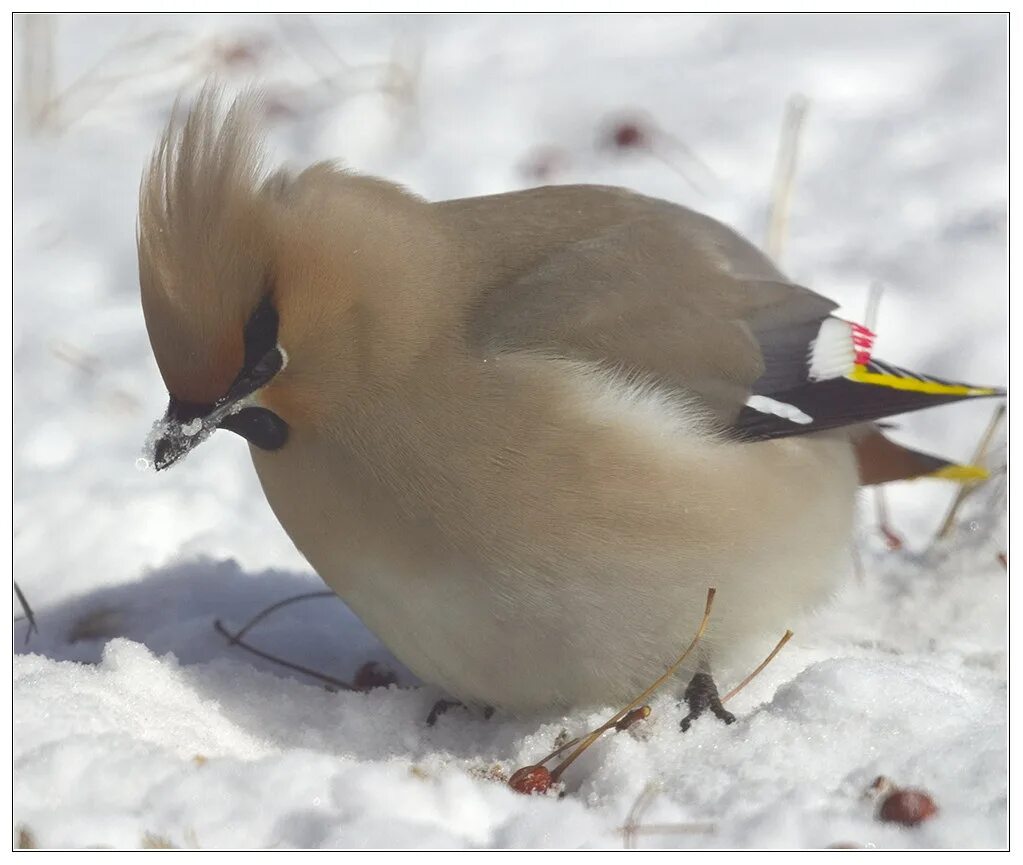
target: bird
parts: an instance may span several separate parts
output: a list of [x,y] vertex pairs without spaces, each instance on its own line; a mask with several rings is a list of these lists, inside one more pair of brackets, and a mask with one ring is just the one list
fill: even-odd
[[141,180],[137,232],[141,311],[170,403],[148,438],[149,460],[159,472],[174,465],[220,428],[245,438],[268,505],[307,562],[412,673],[462,702],[523,716],[626,701],[669,664],[700,620],[709,586],[717,589],[714,615],[685,676],[691,717],[708,707],[727,722],[713,678],[768,631],[775,631],[832,596],[846,570],[860,485],[954,471],[954,463],[895,444],[879,419],[958,400],[1004,395],[1004,391],[920,375],[873,358],[871,330],[837,316],[835,302],[789,280],[756,246],[710,216],[621,188],[589,185],[551,186],[432,203],[395,184],[322,161],[298,171],[266,167],[256,96],[228,100],[212,85],[164,130]]

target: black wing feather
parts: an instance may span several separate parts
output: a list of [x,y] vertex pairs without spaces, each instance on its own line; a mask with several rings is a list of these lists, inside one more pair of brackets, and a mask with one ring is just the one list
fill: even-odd
[[748,407],[742,409],[731,430],[744,440],[753,441],[801,435],[848,426],[967,399],[1006,395],[1003,389],[966,386],[929,376],[920,376],[883,362],[871,360],[866,367],[869,371],[900,378],[907,382],[922,382],[953,387],[970,387],[971,393],[936,393],[857,381],[842,377],[808,382],[786,390],[769,394],[771,399],[797,409],[811,419],[805,423],[800,423],[778,415]]

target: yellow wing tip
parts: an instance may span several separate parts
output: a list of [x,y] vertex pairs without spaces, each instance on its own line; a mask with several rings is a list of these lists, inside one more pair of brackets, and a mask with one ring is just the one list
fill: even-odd
[[935,395],[968,396],[992,396],[1005,394],[1001,389],[988,387],[977,387],[963,384],[926,381],[912,377],[871,371],[866,365],[857,362],[847,377],[852,381],[900,390],[906,390]]

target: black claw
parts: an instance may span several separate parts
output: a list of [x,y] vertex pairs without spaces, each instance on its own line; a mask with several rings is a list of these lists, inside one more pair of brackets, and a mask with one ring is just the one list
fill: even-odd
[[461,707],[465,708],[464,704],[458,701],[438,699],[431,709],[426,720],[426,724],[431,727],[435,725],[440,716],[444,714],[452,708]]
[[[452,708],[460,708],[470,711],[469,707],[465,704],[459,701],[446,699],[439,699],[432,707],[427,717],[426,722],[427,726],[433,727],[439,718]],[[481,709],[484,720],[489,720],[496,711],[492,706],[485,706]]]
[[680,725],[682,732],[687,732],[692,723],[708,709],[720,720],[727,725],[735,722],[735,716],[724,708],[719,697],[717,687],[711,675],[705,672],[701,672],[694,675],[684,694],[684,698],[689,708],[689,713],[681,720]]
[[736,716],[732,713],[723,708],[719,700],[711,704],[711,709],[714,715],[726,725],[730,725],[736,721]]

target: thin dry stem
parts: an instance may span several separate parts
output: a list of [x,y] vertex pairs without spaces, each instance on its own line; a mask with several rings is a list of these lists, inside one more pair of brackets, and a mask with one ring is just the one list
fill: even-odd
[[27,645],[33,632],[38,633],[39,629],[33,612],[24,594],[14,579],[13,584],[14,591],[29,623],[25,638],[25,643]]
[[15,843],[15,849],[38,849],[38,844],[33,832],[27,826],[18,826],[16,830],[17,835]]
[[781,650],[793,636],[793,631],[787,630],[774,648],[764,660],[734,688],[721,698],[721,703],[726,703],[744,689],[754,678],[758,676],[777,655]]
[[879,313],[879,309],[884,290],[884,286],[879,282],[876,281],[871,283],[869,288],[863,323],[866,328],[872,332],[876,332]]
[[677,670],[698,644],[708,625],[716,589],[709,588],[703,617],[696,633],[688,647],[668,668],[656,681],[604,724],[585,737],[578,746],[551,774],[552,782],[556,783],[568,767],[605,732],[615,726],[630,710],[643,703],[657,690],[674,675]]
[[661,139],[672,145],[675,149],[681,152],[683,156],[696,165],[704,172],[707,177],[716,182],[720,180],[718,176],[706,161],[705,161],[683,140],[679,137],[663,129],[659,129]]
[[648,718],[652,711],[649,705],[645,704],[641,706],[633,709],[629,712],[615,725],[614,729],[618,732],[624,732],[640,721]]
[[[422,59],[420,45],[414,44],[412,62],[407,66],[400,61],[401,45],[397,40],[387,61],[361,64],[351,64],[338,52],[309,14],[277,14],[278,27],[297,54],[311,69],[321,85],[337,90],[344,89],[347,95],[365,92],[380,92],[410,107],[415,104]],[[314,54],[327,61],[327,65],[320,63]]]
[[886,546],[890,552],[903,548],[903,539],[894,529],[890,521],[886,495],[881,485],[872,486],[874,498],[876,518],[878,527],[885,539]]
[[[178,31],[161,30],[138,36],[129,36],[119,40],[77,78],[59,90],[56,85],[56,76],[52,69],[46,73],[46,84],[31,96],[31,130],[37,132],[46,131],[56,134],[66,132],[69,127],[126,84],[137,84],[139,80],[179,66],[187,59],[187,54],[179,53],[162,62],[153,49],[169,39],[180,39],[182,34]],[[53,44],[54,24],[51,20],[41,38],[30,39],[26,31],[27,51],[39,46],[48,53],[46,64],[53,67]],[[103,72],[115,60],[120,60],[126,67],[119,71]],[[138,58],[143,62],[132,62],[129,70],[124,58],[134,61]],[[26,16],[30,18],[50,18],[53,16]]]
[[16,16],[16,23],[20,25],[22,49],[21,54],[21,72],[18,97],[18,105],[32,132],[41,131],[47,124],[47,108],[53,97],[55,86],[55,75],[54,52],[56,24],[56,15],[32,13]]
[[767,253],[773,261],[780,262],[783,253],[787,231],[789,211],[798,155],[798,148],[801,131],[810,101],[798,94],[790,97],[786,106],[776,163],[765,247]]
[[335,592],[328,590],[319,590],[289,597],[266,607],[250,619],[236,634],[233,642],[240,640],[247,632],[274,612],[288,605],[301,601],[321,597],[337,597]]
[[642,814],[653,800],[659,790],[659,785],[655,782],[649,782],[634,802],[626,819],[626,823],[620,830],[624,835],[624,848],[633,849],[635,834],[640,827],[639,821]]
[[651,156],[657,159],[664,165],[683,179],[697,192],[701,194],[705,194],[705,188],[695,180],[689,172],[668,155],[652,146],[646,148],[646,152]]
[[[885,489],[882,485],[873,486],[873,492],[878,524],[890,551],[901,549],[903,542],[901,538],[890,523]],[[863,324],[869,331],[876,331],[878,321],[880,305],[884,292],[884,286],[879,282],[875,281],[870,284],[864,315]]]
[[677,824],[650,824],[633,827],[631,831],[637,834],[671,834],[675,833],[682,834],[707,834],[715,832],[717,828],[717,824],[710,822],[703,823]]
[[[1006,411],[1006,403],[1001,403],[996,409],[987,427],[979,440],[971,461],[970,465],[982,465],[992,441],[1002,422]],[[954,526],[957,515],[964,501],[972,488],[966,484],[961,484],[955,497],[932,543],[945,539],[951,532]]]
[[581,737],[576,737],[567,742],[553,751],[542,759],[538,761],[536,765],[542,765],[563,753],[576,745],[581,741]]
[[231,645],[235,645],[259,657],[294,671],[302,673],[326,683],[331,689],[336,690],[359,691],[353,685],[337,678],[305,666],[275,656],[261,650],[239,639],[239,635],[231,633],[217,618],[214,622],[215,630],[227,639]]

